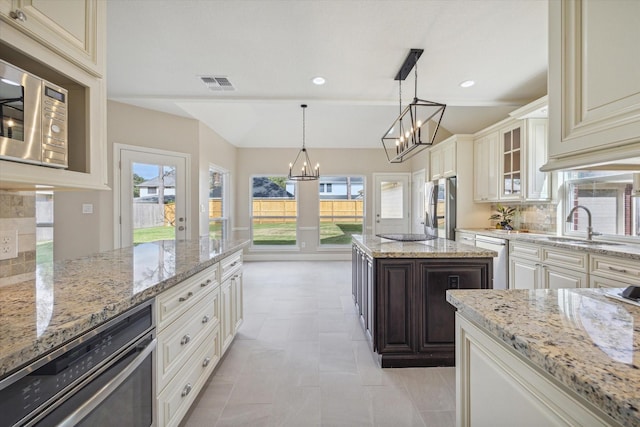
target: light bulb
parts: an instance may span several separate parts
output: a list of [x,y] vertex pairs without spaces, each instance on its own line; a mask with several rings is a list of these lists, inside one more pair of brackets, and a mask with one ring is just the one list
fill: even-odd
[[7,126],[9,127],[13,127],[15,125],[14,121],[10,118],[7,122]]

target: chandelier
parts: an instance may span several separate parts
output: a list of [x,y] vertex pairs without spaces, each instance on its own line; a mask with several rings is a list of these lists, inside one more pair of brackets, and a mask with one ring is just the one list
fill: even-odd
[[[417,62],[423,52],[423,49],[411,49],[394,80],[399,80],[399,115],[381,138],[389,163],[400,163],[412,157],[433,144],[447,104],[419,99],[417,95],[418,78],[417,73]],[[413,68],[415,73],[414,100],[403,109],[402,104],[402,83]]]
[[292,163],[289,163],[289,170],[288,179],[296,181],[304,181],[319,180],[319,164],[316,164],[315,168],[312,168],[310,160],[305,145],[305,110],[307,107],[306,103],[301,105],[303,116],[303,122],[302,147],[295,159]]

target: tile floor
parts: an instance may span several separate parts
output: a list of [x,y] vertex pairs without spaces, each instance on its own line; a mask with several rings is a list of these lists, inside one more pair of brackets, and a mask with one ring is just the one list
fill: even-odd
[[351,261],[321,262],[292,262],[246,262],[244,268],[244,322],[225,357],[217,368],[182,424],[189,427],[256,426],[407,426],[450,427],[455,425],[455,368],[420,368],[382,369],[378,367],[369,349],[354,309],[351,293]]

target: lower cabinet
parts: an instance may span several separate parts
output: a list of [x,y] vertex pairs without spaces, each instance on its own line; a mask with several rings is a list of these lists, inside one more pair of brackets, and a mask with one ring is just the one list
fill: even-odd
[[460,427],[481,426],[508,426],[515,425],[538,426],[603,426],[618,425],[601,411],[596,413],[592,406],[579,396],[542,372],[505,345],[458,313],[456,317],[456,425]]
[[169,289],[156,297],[157,341],[155,380],[157,403],[156,421],[158,426],[177,426],[187,412],[221,358],[233,340],[243,318],[242,252],[238,251],[214,265]]
[[361,323],[382,367],[439,366],[453,366],[455,357],[455,310],[446,300],[446,289],[485,289],[491,286],[493,262],[492,258],[419,259],[379,258],[373,259],[354,244],[352,261],[356,271],[353,275],[355,282],[352,287],[354,299]]

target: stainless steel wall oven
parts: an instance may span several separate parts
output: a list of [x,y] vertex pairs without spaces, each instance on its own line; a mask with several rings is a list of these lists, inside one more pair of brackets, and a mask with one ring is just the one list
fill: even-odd
[[153,352],[156,346],[152,300],[134,308],[74,340],[6,378],[0,381],[0,401],[1,425],[40,426],[152,426],[154,418],[155,393],[153,379]]

